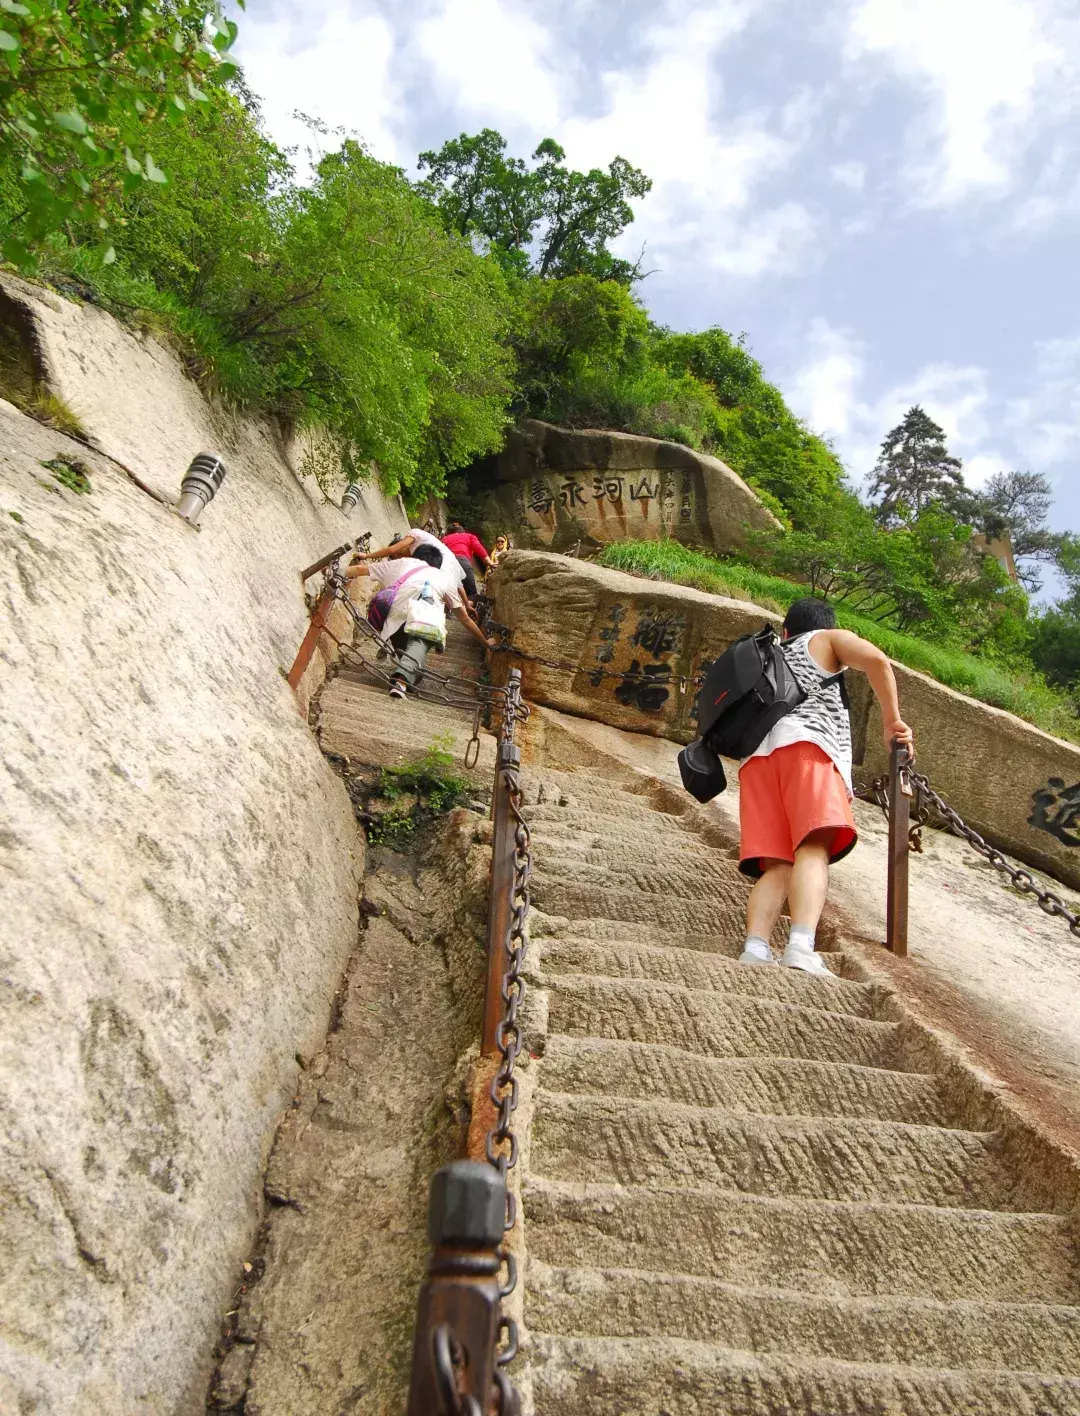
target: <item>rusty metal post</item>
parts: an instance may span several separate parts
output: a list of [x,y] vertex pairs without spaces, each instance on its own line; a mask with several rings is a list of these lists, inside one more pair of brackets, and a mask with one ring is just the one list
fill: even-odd
[[295,660],[286,677],[291,688],[297,689],[303,675],[314,654],[320,636],[327,623],[335,598],[333,585],[328,585],[322,593],[317,603],[308,628]]
[[491,1165],[460,1160],[439,1170],[433,1177],[429,1194],[429,1237],[434,1247],[427,1277],[419,1296],[407,1416],[450,1416],[456,1412],[489,1416],[495,1392],[496,1352],[500,1322],[499,1247],[503,1239],[506,1210],[506,1185],[500,1173]]
[[516,771],[520,764],[520,751],[513,741],[516,711],[520,698],[521,670],[510,669],[499,737],[493,796],[493,838],[487,936],[487,969],[481,1055],[485,1057],[498,1057],[497,1028],[503,1013],[502,986],[508,962],[506,947],[513,907],[514,864],[516,848],[506,771]]
[[886,947],[898,957],[906,957],[908,949],[909,842],[911,787],[908,769],[910,760],[907,748],[894,740],[890,752],[889,823]]

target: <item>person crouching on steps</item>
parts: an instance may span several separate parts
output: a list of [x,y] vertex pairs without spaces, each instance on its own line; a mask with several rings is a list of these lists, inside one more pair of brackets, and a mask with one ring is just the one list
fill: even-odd
[[440,550],[428,544],[412,544],[407,554],[392,554],[388,558],[369,561],[360,556],[346,570],[347,579],[370,575],[380,589],[396,586],[381,634],[397,652],[400,670],[393,674],[389,690],[392,697],[404,698],[408,688],[417,688],[431,645],[431,641],[407,633],[408,604],[430,585],[441,602],[484,648],[495,648],[496,640],[487,638],[467,612],[456,584],[452,584],[442,570],[442,556]]
[[890,662],[880,649],[855,634],[837,628],[833,607],[818,598],[803,598],[790,605],[782,630],[785,657],[798,683],[810,696],[776,724],[757,749],[740,767],[740,871],[756,880],[747,905],[747,934],[741,963],[775,964],[768,941],[787,900],[791,922],[789,939],[781,963],[813,974],[830,975],[822,958],[814,952],[816,930],[827,896],[830,865],[853,850],[857,837],[852,810],[850,721],[840,681],[812,692],[822,679],[848,667],[865,673],[881,706],[886,747],[896,740],[913,752],[912,732],[900,717],[896,682]]

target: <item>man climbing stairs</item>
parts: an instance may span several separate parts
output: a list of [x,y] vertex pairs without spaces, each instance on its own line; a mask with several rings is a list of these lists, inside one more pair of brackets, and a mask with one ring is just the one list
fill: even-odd
[[733,862],[700,835],[699,816],[655,807],[640,785],[596,771],[555,772],[538,765],[526,778],[534,857],[529,1048],[533,1054],[531,1118],[523,1150],[524,1338],[519,1382],[536,1416],[635,1412],[636,1416],[919,1416],[986,1413],[1014,1416],[1076,1416],[1080,1411],[1080,1279],[1076,1227],[1080,1186],[1006,1140],[947,1069],[933,1070],[928,1037],[882,985],[861,981],[841,953],[827,956],[836,979],[738,965],[746,885]]

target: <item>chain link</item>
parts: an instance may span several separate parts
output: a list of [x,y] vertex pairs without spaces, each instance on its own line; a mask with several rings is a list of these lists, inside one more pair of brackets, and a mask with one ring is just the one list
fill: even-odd
[[[905,768],[914,791],[913,811],[916,818],[909,831],[909,849],[919,852],[923,850],[921,833],[924,826],[939,824],[962,839],[997,871],[1008,879],[1010,883],[1020,894],[1033,896],[1044,913],[1067,920],[1072,935],[1080,939],[1080,913],[1073,911],[1062,897],[1040,885],[1029,871],[1013,864],[997,849],[989,844],[980,833],[967,825],[956,810],[931,786],[927,777],[909,766]],[[858,794],[864,799],[876,802],[888,818],[889,810],[889,779],[886,775],[875,778],[868,788],[860,789]],[[932,813],[937,813],[938,821],[934,822]]]
[[[499,734],[499,784],[506,793],[514,832],[514,865],[511,892],[511,912],[504,943],[506,966],[501,985],[502,1015],[495,1034],[501,1061],[488,1091],[496,1112],[496,1121],[484,1140],[487,1161],[497,1168],[507,1183],[507,1209],[503,1228],[509,1233],[516,1223],[516,1198],[509,1189],[509,1173],[518,1159],[518,1140],[513,1128],[513,1115],[519,1100],[519,1083],[515,1073],[516,1062],[525,1045],[519,1015],[527,993],[523,972],[527,942],[526,930],[529,911],[532,864],[530,831],[522,813],[523,795],[514,748],[516,725],[528,718],[528,706],[521,701],[519,681],[515,675],[508,685],[502,705]],[[510,1416],[517,1408],[517,1396],[503,1370],[518,1353],[518,1334],[515,1320],[504,1314],[500,1320],[500,1339],[504,1342],[497,1355],[496,1381],[500,1416]],[[517,1264],[505,1242],[499,1251],[508,1272],[500,1292],[504,1300],[517,1286]]]

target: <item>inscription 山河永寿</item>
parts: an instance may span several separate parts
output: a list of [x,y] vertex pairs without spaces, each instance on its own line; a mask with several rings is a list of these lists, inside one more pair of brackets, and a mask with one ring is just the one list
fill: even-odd
[[573,524],[580,533],[580,538],[601,541],[638,536],[668,536],[681,526],[684,530],[693,526],[697,516],[697,492],[693,475],[664,469],[639,472],[545,473],[517,485],[515,492],[518,518],[534,531],[541,542],[551,545],[561,525]]
[[1031,814],[1028,819],[1028,824],[1053,836],[1064,845],[1071,848],[1080,847],[1080,782],[1068,788],[1062,778],[1050,777],[1045,787],[1039,789],[1033,794]]

